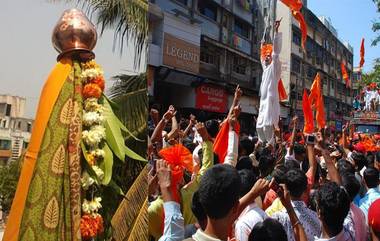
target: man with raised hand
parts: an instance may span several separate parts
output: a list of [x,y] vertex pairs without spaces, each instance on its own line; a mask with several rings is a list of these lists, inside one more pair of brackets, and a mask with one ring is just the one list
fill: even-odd
[[[280,25],[280,21],[276,21],[275,26],[275,33],[273,43],[273,48],[271,45],[262,43],[261,48],[261,60],[263,69],[261,86],[260,87],[260,101],[259,114],[257,120],[256,127],[260,143],[261,142],[267,142],[274,147],[275,142],[274,133],[274,128],[278,130],[278,125],[280,113],[279,97],[278,90],[278,85],[281,75],[281,63],[279,58],[282,42],[281,33],[278,33],[278,29]],[[274,52],[272,54],[272,47]]]

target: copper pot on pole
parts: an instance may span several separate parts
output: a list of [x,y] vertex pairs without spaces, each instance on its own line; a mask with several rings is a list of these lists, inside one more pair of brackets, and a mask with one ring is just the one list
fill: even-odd
[[81,10],[75,9],[69,9],[65,10],[55,27],[52,34],[52,42],[54,47],[59,53],[57,60],[59,60],[64,57],[85,59],[87,60],[92,59],[96,56],[92,51],[96,45],[97,39],[97,33],[95,27]]

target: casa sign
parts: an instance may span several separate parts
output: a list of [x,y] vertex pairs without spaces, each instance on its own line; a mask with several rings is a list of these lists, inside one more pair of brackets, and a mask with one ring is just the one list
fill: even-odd
[[176,69],[191,73],[198,74],[199,72],[200,51],[200,47],[190,43],[177,38],[167,33],[164,34],[163,57],[163,64],[169,67],[172,67]]

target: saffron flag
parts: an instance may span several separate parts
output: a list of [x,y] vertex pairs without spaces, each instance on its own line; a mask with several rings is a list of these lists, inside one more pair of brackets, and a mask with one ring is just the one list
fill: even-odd
[[341,64],[341,68],[342,76],[346,83],[346,86],[347,88],[350,87],[349,78],[349,76],[346,69],[344,62],[342,60]]
[[316,121],[319,128],[325,128],[326,126],[326,119],[324,107],[323,95],[321,94],[317,100],[316,107]]
[[302,101],[304,117],[304,133],[308,134],[312,134],[314,131],[314,125],[313,114],[312,109],[310,104],[308,95],[306,90],[305,88],[303,95],[303,101]]
[[305,51],[305,45],[307,38],[307,27],[306,22],[303,15],[302,16],[301,10],[303,5],[302,0],[281,0],[290,10],[295,19],[299,22],[302,35],[302,47]]
[[300,11],[303,5],[302,1],[300,0],[280,0],[293,11]]
[[278,88],[279,96],[280,101],[286,101],[288,98],[288,96],[285,89],[283,84],[282,79],[280,79],[278,84]]
[[[228,136],[230,124],[226,119],[222,124],[213,144],[213,149],[214,153],[218,156],[219,162],[220,163],[224,163],[224,160],[227,154],[228,142]],[[240,125],[238,122],[234,128],[236,132],[239,136],[240,129]]]
[[362,37],[360,52],[360,60],[359,67],[362,68],[365,62],[364,55],[365,57],[365,48],[364,43],[365,39],[363,38]]
[[309,101],[311,105],[316,105],[318,99],[322,94],[321,80],[320,75],[318,72],[317,75],[316,75],[310,90]]
[[302,40],[301,45],[302,43],[302,47],[304,50],[306,49],[305,46],[307,38],[307,27],[306,22],[304,18],[304,17],[300,11],[292,11],[292,14],[297,21],[299,22],[302,36]]

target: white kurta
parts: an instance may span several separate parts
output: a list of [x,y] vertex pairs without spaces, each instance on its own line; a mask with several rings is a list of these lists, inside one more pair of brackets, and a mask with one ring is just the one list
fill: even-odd
[[[281,33],[276,33],[274,37],[272,60],[271,64],[267,66],[265,64],[265,60],[263,59],[261,60],[263,69],[262,80],[260,88],[260,103],[259,114],[257,120],[256,128],[264,128],[264,127],[273,129],[273,126],[278,127],[279,118],[280,114],[280,109],[278,87],[278,83],[281,77],[281,63],[279,59],[279,55],[281,50],[282,41],[282,37]],[[263,141],[268,141],[267,138],[258,136]]]

